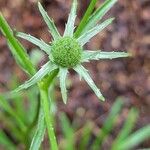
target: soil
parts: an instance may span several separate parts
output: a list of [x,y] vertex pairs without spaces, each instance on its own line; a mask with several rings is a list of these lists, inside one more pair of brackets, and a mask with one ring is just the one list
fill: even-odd
[[[149,0],[119,0],[118,2],[104,18],[105,19],[109,17],[115,17],[115,21],[104,31],[99,34],[88,43],[85,48],[95,50],[99,49],[107,51],[128,51],[134,56],[130,58],[111,60],[92,61],[92,62],[84,65],[88,69],[92,77],[106,98],[106,102],[100,102],[92,91],[84,81],[80,81],[78,75],[71,70],[69,75],[68,104],[64,105],[61,99],[61,95],[58,86],[56,90],[56,94],[58,109],[58,116],[62,111],[66,112],[69,117],[72,121],[76,120],[81,127],[87,120],[93,120],[97,127],[101,127],[113,103],[117,97],[121,97],[124,102],[124,108],[117,122],[116,129],[109,140],[112,140],[120,128],[124,119],[128,113],[127,113],[131,107],[137,107],[139,110],[139,118],[135,128],[138,129],[150,123],[150,48],[150,4]],[[8,21],[12,28],[14,28],[18,31],[29,33],[46,41],[51,41],[51,37],[47,30],[47,28],[41,17],[36,4],[38,0],[0,0],[0,9]],[[24,74],[16,64],[7,46],[4,37],[0,34],[0,92],[8,91],[8,84],[11,79],[12,74],[17,74],[21,81],[25,80],[26,78]],[[70,10],[71,0],[43,0],[42,3],[48,13],[54,20],[61,34],[63,33],[65,25]],[[79,2],[78,13],[76,24],[78,24],[89,3],[89,0],[83,0]],[[22,41],[28,52],[31,52],[34,46],[28,42]],[[147,141],[138,147],[150,148],[150,141]],[[97,3],[97,7],[101,4],[102,0]],[[40,64],[47,60],[42,60]],[[105,145],[103,150],[107,149]]]

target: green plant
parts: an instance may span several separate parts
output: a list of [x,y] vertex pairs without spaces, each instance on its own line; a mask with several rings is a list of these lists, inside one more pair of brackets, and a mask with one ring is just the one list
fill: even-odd
[[[70,146],[70,150],[73,150],[75,146],[74,145],[76,144],[75,141],[79,135],[76,134],[80,131],[80,135],[82,140],[80,140],[78,144],[79,146],[75,149],[82,150],[87,150],[85,149],[94,150],[99,150],[103,149],[103,144],[108,137],[111,136],[111,132],[115,130],[115,126],[118,119],[120,117],[121,111],[123,107],[123,99],[118,99],[116,100],[111,109],[103,124],[102,128],[99,128],[99,133],[96,134],[94,139],[93,134],[93,128],[95,127],[95,123],[93,121],[87,120],[87,121],[84,126],[80,127],[82,128],[78,128],[74,125],[73,127],[65,114],[63,114],[60,118],[62,126],[62,130],[64,134],[64,138],[62,142],[62,145],[64,150],[69,149],[68,146]],[[126,120],[125,119],[124,124],[120,131],[118,131],[117,137],[108,145],[110,145],[109,149],[114,150],[129,150],[133,148],[141,143],[145,140],[150,138],[150,125],[148,125],[138,130],[131,133],[134,127],[137,120],[138,114],[138,110],[135,108],[131,108],[128,113]]]
[[[47,127],[48,134],[51,145],[51,150],[57,150],[58,148],[53,126],[53,116],[51,111],[50,113],[51,104],[51,100],[49,100],[49,95],[48,91],[54,80],[57,75],[60,80],[60,85],[62,96],[64,103],[68,102],[67,101],[67,91],[65,82],[67,77],[68,69],[72,68],[82,77],[83,77],[88,84],[96,94],[98,98],[104,101],[104,97],[91,78],[87,71],[80,63],[91,61],[89,60],[110,59],[122,57],[128,57],[130,54],[123,52],[104,52],[99,50],[95,51],[83,51],[83,46],[93,37],[101,31],[113,21],[113,18],[108,19],[102,23],[99,23],[100,20],[104,15],[113,5],[117,0],[108,0],[99,8],[93,13],[92,12],[96,2],[95,0],[92,0],[86,13],[81,22],[75,33],[74,30],[74,26],[76,15],[77,4],[77,0],[73,0],[71,11],[66,26],[65,31],[62,37],[57,30],[53,21],[49,17],[44,9],[40,3],[38,3],[39,10],[47,25],[54,40],[52,43],[47,43],[32,36],[24,33],[17,32],[13,32],[7,23],[2,14],[0,14],[0,28],[2,32],[6,38],[8,42],[9,47],[16,61],[24,71],[26,71],[31,77],[31,79],[27,81],[11,93],[12,95],[37,83],[41,99],[40,100],[39,116],[37,128],[29,149],[39,149],[41,143],[43,139],[45,132],[45,128]],[[25,49],[16,38],[16,36],[27,40],[31,42],[37,46],[46,53],[49,57],[49,61],[37,72],[28,55]],[[22,132],[26,133],[28,130],[20,120],[7,105],[1,96],[2,101],[6,106],[7,111],[12,115],[14,115],[20,126]],[[61,51],[61,53],[58,52]]]

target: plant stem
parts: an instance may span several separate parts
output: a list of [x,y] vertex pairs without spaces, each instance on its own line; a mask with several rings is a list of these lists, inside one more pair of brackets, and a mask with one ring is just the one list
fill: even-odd
[[56,139],[53,126],[52,120],[51,116],[52,117],[49,109],[50,107],[49,108],[48,94],[48,90],[44,88],[40,88],[41,102],[44,112],[46,125],[47,126],[48,134],[51,145],[52,150],[58,150],[57,142]]
[[58,150],[58,147],[56,138],[53,126],[52,112],[51,114],[50,109],[50,103],[48,93],[48,89],[53,80],[57,75],[58,73],[58,69],[56,70],[54,70],[50,75],[45,78],[39,83],[39,87],[41,99],[41,106],[43,107],[45,120],[46,125],[48,132],[49,140],[51,144],[51,149],[54,150]]
[[99,0],[91,0],[90,4],[87,9],[78,27],[74,35],[75,37],[79,37],[81,33],[84,28],[84,27],[87,22],[87,20],[88,20],[90,16],[93,11],[97,1]]

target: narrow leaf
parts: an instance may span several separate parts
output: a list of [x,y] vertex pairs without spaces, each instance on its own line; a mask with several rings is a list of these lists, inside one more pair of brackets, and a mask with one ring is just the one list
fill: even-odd
[[13,32],[5,19],[1,13],[0,14],[0,29],[4,35],[7,39],[8,43],[10,47],[10,49],[13,55],[14,55],[17,62],[23,70],[25,70],[28,74],[32,75],[36,72],[34,67],[29,58],[28,54],[27,54],[25,49],[21,44],[15,37],[13,34]]
[[64,68],[60,68],[59,74],[60,78],[60,86],[62,95],[63,101],[66,105],[67,102],[67,94],[66,83],[66,79],[68,70]]
[[64,34],[64,36],[68,36],[72,37],[73,36],[74,28],[76,27],[74,27],[76,16],[77,4],[77,0],[73,0],[73,2],[70,14],[69,15],[69,16],[66,26]]
[[82,46],[86,44],[88,42],[89,42],[90,39],[94,37],[94,36],[100,32],[110,24],[111,24],[114,19],[113,18],[109,18],[111,19],[108,19],[102,23],[98,25],[86,32],[78,38],[78,41],[81,45]]
[[49,17],[47,13],[44,9],[40,3],[39,1],[38,4],[39,10],[42,16],[48,27],[50,31],[50,32],[55,40],[61,37],[60,36],[60,35],[54,23]]
[[16,150],[16,146],[15,145],[9,138],[10,137],[6,137],[8,136],[1,130],[0,131],[0,145],[3,146],[8,150]]
[[124,52],[113,52],[115,51],[111,52],[104,52],[99,50],[97,51],[89,51],[87,50],[83,52],[83,54],[82,61],[85,62],[89,60],[93,60],[106,59],[112,59],[116,58],[127,57],[132,56],[128,53]]
[[17,32],[16,35],[17,36],[26,40],[27,40],[32,43],[39,47],[40,49],[44,51],[48,54],[49,54],[51,49],[50,45],[46,44],[45,42],[34,37],[28,34],[23,33],[21,32]]
[[97,87],[90,76],[87,71],[83,66],[79,65],[73,69],[80,75],[80,76],[84,78],[84,79],[92,89],[100,100],[104,101],[105,99],[102,94],[100,90],[100,89],[97,88]]
[[84,14],[84,15],[78,26],[76,31],[75,31],[74,35],[76,38],[79,37],[82,32],[83,29],[84,31],[84,27],[85,27],[90,16],[93,11],[98,0],[91,0],[89,5],[85,13]]
[[116,120],[123,105],[123,101],[119,99],[113,104],[113,105],[111,109],[107,118],[106,119],[102,128],[98,134],[92,146],[92,149],[95,150],[99,150],[99,146],[100,148],[103,142],[104,142],[106,138],[112,130],[115,124]]
[[29,150],[38,150],[39,149],[42,142],[43,141],[46,128],[44,117],[44,113],[42,109],[43,108],[41,108],[38,120],[38,123],[37,128],[31,143],[30,148]]
[[107,0],[101,5],[102,6],[98,8],[89,19],[85,27],[84,28],[82,33],[83,33],[94,27],[102,18],[111,8],[117,1],[118,0]]
[[137,131],[131,135],[125,140],[121,143],[120,144],[118,147],[119,150],[127,150],[133,148],[135,146],[136,146],[145,140],[149,138],[150,138],[150,125],[148,125],[146,126],[141,129]]
[[65,138],[65,142],[66,141],[64,145],[64,149],[67,150],[75,150],[75,144],[74,146],[75,142],[74,129],[71,125],[69,120],[65,114],[63,112],[60,117],[61,125],[63,134]]
[[113,150],[117,149],[117,147],[119,144],[120,143],[124,140],[125,140],[132,130],[134,126],[137,119],[138,113],[136,109],[131,109],[129,113],[126,121],[123,127],[119,133],[118,137],[116,139],[113,143],[112,147],[114,148],[112,148]]
[[13,92],[17,92],[21,90],[26,89],[31,86],[37,83],[46,75],[52,71],[58,68],[57,67],[57,66],[51,63],[52,62],[48,62],[43,66],[42,67],[31,79],[27,81],[23,84],[13,91]]

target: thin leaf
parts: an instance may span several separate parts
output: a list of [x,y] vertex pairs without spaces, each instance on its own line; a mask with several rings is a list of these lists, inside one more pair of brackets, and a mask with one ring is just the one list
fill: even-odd
[[102,23],[98,25],[86,32],[77,39],[78,41],[81,45],[82,46],[86,44],[88,42],[89,42],[90,39],[94,37],[94,36],[100,32],[110,24],[111,24],[114,19],[115,18],[110,18],[108,19]]
[[60,118],[61,122],[61,125],[63,133],[64,134],[66,143],[64,145],[64,149],[67,150],[75,150],[75,144],[74,146],[75,143],[74,130],[70,123],[68,118],[67,117],[64,113],[62,113]]
[[106,138],[112,130],[115,124],[116,120],[123,105],[123,101],[119,99],[113,104],[113,105],[107,118],[106,119],[102,128],[98,134],[92,146],[92,149],[95,150],[99,150],[99,146],[100,148],[103,142],[104,142]]
[[73,37],[74,28],[76,27],[74,27],[76,16],[77,4],[77,0],[73,0],[73,2],[70,14],[69,15],[69,16],[66,26],[64,34],[64,36],[68,36]]
[[132,56],[128,53],[124,52],[113,52],[115,51],[111,52],[104,52],[99,50],[97,51],[89,51],[87,50],[83,52],[82,62],[87,62],[88,60],[92,60],[107,59],[112,59],[116,58],[127,57]]
[[93,11],[98,0],[91,0],[89,5],[85,13],[84,14],[84,15],[81,21],[80,22],[80,23],[77,28],[77,29],[74,34],[75,37],[78,38],[82,32],[83,29],[84,31],[84,27],[85,27],[90,16]]
[[8,150],[16,150],[16,146],[14,144],[7,136],[1,129],[0,132],[0,145],[2,145]]
[[28,34],[20,32],[17,32],[16,35],[17,36],[26,40],[34,44],[40,48],[40,49],[44,51],[48,54],[49,54],[51,49],[50,45],[46,44],[45,42],[34,37]]
[[125,124],[119,133],[118,137],[116,139],[113,143],[112,148],[112,150],[116,150],[119,144],[120,143],[127,138],[127,137],[132,130],[134,126],[137,119],[138,113],[136,109],[131,109],[129,113],[126,121]]
[[148,125],[146,126],[141,129],[137,131],[131,135],[125,140],[121,143],[120,144],[118,147],[118,150],[128,150],[136,146],[145,140],[149,138],[150,138],[150,125]]
[[6,111],[11,117],[15,119],[17,124],[23,133],[24,132],[26,131],[26,126],[22,120],[20,118],[17,113],[13,110],[8,102],[1,96],[0,97],[0,107]]
[[38,4],[39,10],[42,16],[48,27],[50,31],[50,32],[55,40],[56,40],[61,37],[60,36],[60,35],[54,23],[49,17],[47,13],[42,6],[40,2],[38,2]]
[[107,0],[101,5],[102,6],[98,8],[89,19],[85,27],[84,28],[82,33],[88,32],[87,31],[95,26],[102,18],[111,8],[117,1],[118,0]]
[[13,32],[5,19],[1,13],[0,14],[0,28],[2,32],[7,39],[8,43],[10,47],[10,49],[13,55],[14,55],[17,62],[23,70],[24,70],[29,74],[31,75],[35,74],[36,70],[35,69],[29,58],[28,54],[27,54],[25,49],[18,40],[14,37]]
[[59,74],[60,76],[60,86],[62,95],[63,101],[66,105],[67,102],[67,94],[66,83],[66,79],[68,70],[64,68],[60,68]]
[[13,92],[17,92],[21,90],[26,89],[33,85],[37,83],[46,75],[52,71],[58,68],[57,67],[57,66],[51,63],[52,62],[48,62],[43,66],[42,67],[31,79],[27,81],[23,84],[13,91]]
[[73,69],[80,75],[80,76],[84,78],[84,79],[92,89],[100,100],[104,101],[105,99],[102,94],[100,90],[100,89],[97,88],[97,87],[90,76],[87,71],[83,66],[79,65]]
[[42,142],[43,141],[46,128],[44,117],[44,113],[42,109],[40,111],[38,122],[37,128],[31,143],[30,148],[29,150],[38,150],[39,149]]

